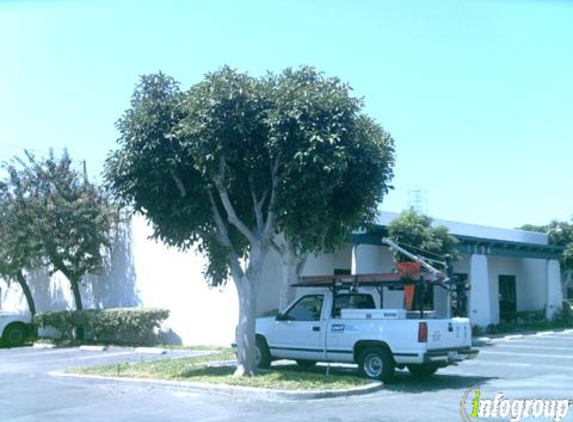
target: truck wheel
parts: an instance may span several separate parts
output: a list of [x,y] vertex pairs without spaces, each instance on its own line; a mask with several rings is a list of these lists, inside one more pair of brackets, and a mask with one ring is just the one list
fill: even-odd
[[23,344],[27,334],[27,330],[25,325],[20,323],[12,323],[6,327],[3,333],[2,339],[7,345],[12,347],[14,346],[18,346]]
[[271,361],[271,357],[266,341],[261,337],[256,337],[256,368],[262,369],[266,369],[270,367]]
[[430,377],[436,373],[439,367],[428,365],[419,364],[421,365],[414,364],[410,364],[412,365],[407,365],[407,367],[410,373],[415,376],[420,377]]
[[391,381],[394,378],[395,366],[391,353],[387,350],[377,347],[370,347],[363,352],[359,360],[359,368],[363,375],[369,378],[380,380],[386,383]]
[[311,368],[315,366],[317,362],[312,360],[296,360],[297,365],[302,368],[307,369]]

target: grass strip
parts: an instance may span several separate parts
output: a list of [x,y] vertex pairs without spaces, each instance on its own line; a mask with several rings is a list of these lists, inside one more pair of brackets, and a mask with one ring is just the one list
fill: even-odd
[[345,389],[367,385],[369,380],[357,377],[355,371],[344,368],[331,368],[330,375],[326,376],[326,367],[320,366],[309,369],[302,369],[295,365],[277,365],[268,370],[260,370],[254,377],[233,377],[234,367],[230,365],[216,366],[209,366],[214,363],[234,359],[233,352],[229,349],[216,352],[207,356],[198,356],[186,358],[156,360],[143,362],[114,364],[70,369],[65,372],[78,374],[103,376],[124,377],[197,382],[205,383],[287,390],[328,390]]

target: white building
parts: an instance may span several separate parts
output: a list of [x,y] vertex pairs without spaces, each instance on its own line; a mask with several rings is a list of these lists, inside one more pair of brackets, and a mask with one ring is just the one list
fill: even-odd
[[[167,308],[171,311],[168,325],[171,330],[166,340],[188,344],[228,344],[232,341],[238,313],[236,293],[231,283],[220,289],[209,289],[202,273],[205,262],[203,257],[192,252],[180,252],[149,239],[151,230],[142,217],[135,217],[130,227],[113,247],[110,262],[103,274],[85,277],[83,288],[84,307],[146,306]],[[446,226],[460,241],[461,259],[454,264],[454,271],[469,282],[471,286],[467,312],[473,323],[482,326],[500,322],[506,312],[543,310],[550,319],[561,305],[562,299],[559,259],[561,248],[548,245],[547,236],[526,231],[495,228],[463,223],[435,220],[434,224]],[[396,214],[382,213],[377,225],[371,232],[352,234],[350,243],[335,253],[309,257],[303,273],[307,275],[389,272],[394,268],[390,251],[380,243],[386,226]],[[45,272],[39,271],[30,275],[30,284],[39,311],[73,308],[73,299],[65,279],[59,274],[49,277]],[[279,283],[282,273],[279,257],[272,252],[264,267],[265,283],[260,286],[258,306],[260,313],[278,308]],[[8,286],[0,279],[0,305],[2,309],[25,310],[27,306],[17,285]],[[402,307],[403,292],[387,290],[384,294],[384,307]],[[435,287],[430,299],[438,312],[445,312],[446,296],[443,289]]]

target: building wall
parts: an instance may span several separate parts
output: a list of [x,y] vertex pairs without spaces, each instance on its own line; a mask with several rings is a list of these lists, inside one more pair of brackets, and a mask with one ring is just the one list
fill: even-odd
[[308,257],[302,272],[306,276],[330,274],[334,274],[334,270],[346,270],[351,271],[352,263],[352,247],[347,245],[330,254],[322,254],[318,255],[312,254]]
[[[110,258],[101,274],[86,277],[81,288],[85,308],[105,308],[123,306],[163,307],[171,311],[165,327],[165,341],[187,344],[229,344],[233,339],[238,313],[237,295],[232,282],[222,288],[209,288],[203,273],[205,259],[193,251],[181,252],[149,239],[151,229],[142,217],[134,217],[132,224],[118,233]],[[472,258],[464,254],[454,266],[454,272],[468,274],[473,285],[484,289],[472,289],[470,296],[485,290],[489,300],[479,297],[481,310],[487,309],[486,323],[499,322],[498,275],[503,274],[516,275],[517,311],[542,310],[550,300],[553,313],[560,303],[559,270],[558,263],[544,260],[486,257],[487,269],[482,273],[472,272]],[[348,245],[331,254],[310,255],[303,270],[303,275],[334,274],[334,270],[349,270],[359,273],[392,271],[394,267],[392,255],[387,247],[361,244],[354,248]],[[39,311],[73,308],[73,300],[67,280],[58,273],[51,276],[45,271],[34,271],[30,276],[30,285]],[[280,257],[272,251],[263,265],[263,281],[259,287],[258,314],[277,309],[282,269]],[[8,286],[0,279],[0,305],[1,309],[26,310],[26,305],[18,285]],[[403,304],[403,292],[384,290],[384,308],[400,308]],[[435,306],[440,315],[446,310],[446,292],[439,288],[434,288]],[[473,274],[480,274],[481,279],[471,279]],[[471,308],[469,315],[474,319],[476,315]]]
[[522,288],[518,289],[518,301],[517,303],[518,311],[531,311],[540,310],[544,308],[547,302],[547,278],[546,269],[547,261],[538,259],[522,259],[519,264],[520,268],[520,273],[522,280],[520,284]]
[[[207,344],[228,345],[233,340],[238,314],[237,296],[232,282],[222,288],[210,288],[202,274],[205,262],[204,258],[192,251],[182,252],[148,239],[152,231],[142,217],[135,217],[130,227],[126,228],[112,247],[113,252],[102,274],[86,277],[81,289],[85,308],[128,306],[160,307],[170,309],[170,315],[165,328],[165,341],[187,344]],[[44,271],[35,271],[30,278],[30,285],[39,311],[73,309],[73,299],[66,279],[58,273],[51,277]],[[0,279],[0,306],[6,310],[27,310],[26,304],[18,285],[8,286]]]
[[[517,311],[528,311],[543,310],[547,302],[547,261],[542,259],[525,259],[485,256],[487,268],[482,277],[476,280],[471,280],[471,260],[469,255],[461,255],[459,260],[454,264],[454,272],[468,275],[470,284],[475,283],[482,285],[487,282],[487,288],[480,290],[475,288],[469,291],[470,299],[468,303],[468,314],[472,318],[471,305],[471,294],[481,295],[483,290],[487,292],[488,298],[481,297],[475,298],[486,307],[488,314],[485,325],[492,323],[499,323],[500,319],[499,298],[499,275],[512,275],[516,277],[516,303]],[[333,254],[310,256],[303,271],[303,275],[319,275],[334,274],[334,269],[346,269],[351,266],[353,273],[391,272],[395,269],[392,254],[388,248],[383,246],[360,244],[354,249],[349,245]],[[273,309],[277,309],[278,303],[279,283],[260,291],[259,298],[260,303],[259,310],[262,312]],[[438,316],[445,316],[448,308],[447,292],[439,287],[434,287],[434,307]],[[404,299],[403,292],[384,289],[384,308],[402,308]],[[310,293],[310,289],[297,289],[296,295],[303,293]],[[277,260],[276,265],[281,266],[277,256],[273,255],[273,259]],[[374,296],[378,301],[378,295],[373,289]]]
[[257,314],[260,315],[267,312],[277,310],[278,306],[278,300],[283,274],[281,260],[279,256],[275,251],[271,251],[267,256],[263,266],[262,282],[259,286],[257,300]]

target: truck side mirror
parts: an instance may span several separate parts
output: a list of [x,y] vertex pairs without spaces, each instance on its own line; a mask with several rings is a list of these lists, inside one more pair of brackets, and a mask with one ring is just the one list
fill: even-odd
[[288,319],[285,314],[281,313],[278,313],[275,318],[276,321],[284,321],[288,320]]

